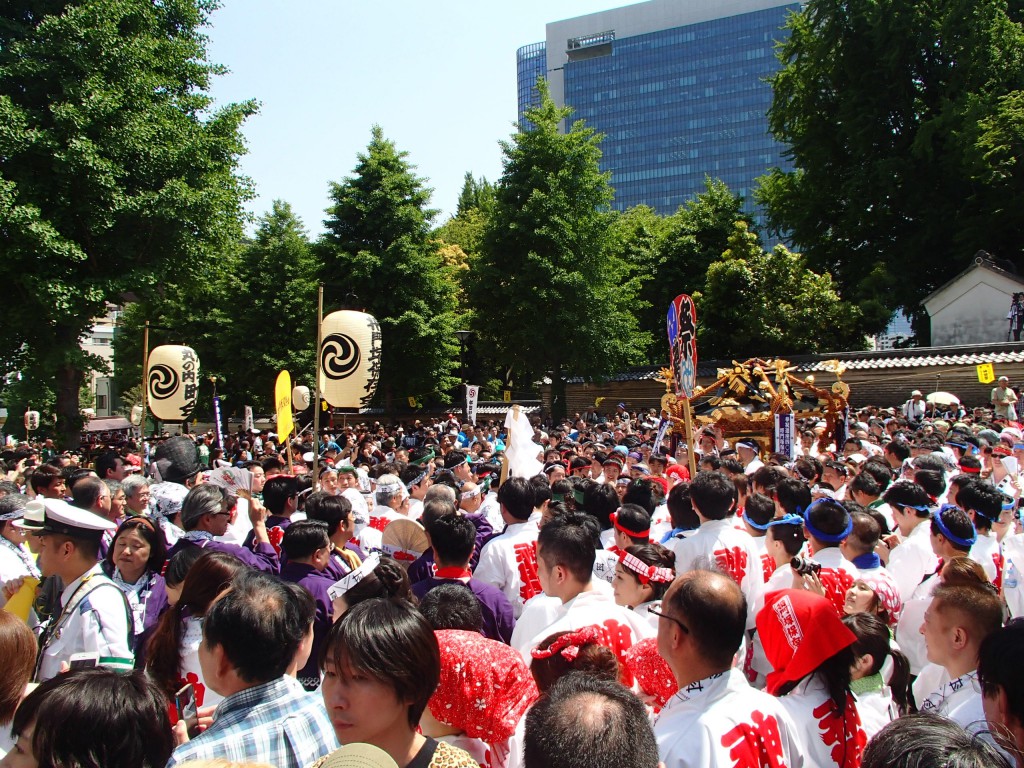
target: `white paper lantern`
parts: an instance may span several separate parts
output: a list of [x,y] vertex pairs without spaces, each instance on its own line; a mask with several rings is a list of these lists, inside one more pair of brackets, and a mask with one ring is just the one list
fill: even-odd
[[297,411],[304,411],[310,406],[311,400],[310,389],[306,386],[300,385],[294,387],[292,391],[292,400],[293,408]]
[[320,390],[327,403],[334,407],[356,409],[367,406],[373,397],[379,378],[381,354],[381,337],[380,326],[373,316],[358,311],[342,310],[330,314],[323,319],[322,325]]
[[175,345],[163,345],[155,348],[150,352],[146,379],[148,392],[147,396],[150,410],[156,419],[166,421],[185,421],[191,413],[197,400],[200,365],[197,355],[191,347]]
[[24,422],[27,431],[34,431],[39,429],[40,423],[40,415],[38,411],[30,410],[24,414]]
[[133,425],[138,426],[142,423],[143,409],[141,404],[136,404],[131,408],[130,420]]

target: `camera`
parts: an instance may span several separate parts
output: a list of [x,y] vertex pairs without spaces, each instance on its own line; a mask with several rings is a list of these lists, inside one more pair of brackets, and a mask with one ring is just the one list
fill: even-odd
[[821,564],[811,559],[798,556],[791,559],[791,566],[794,571],[801,575],[818,574],[821,568]]

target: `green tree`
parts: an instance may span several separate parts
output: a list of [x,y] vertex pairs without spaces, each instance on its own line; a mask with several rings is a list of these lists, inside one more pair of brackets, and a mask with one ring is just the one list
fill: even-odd
[[704,190],[679,208],[675,213],[663,219],[656,247],[656,257],[644,282],[641,298],[648,306],[640,311],[641,328],[651,333],[654,341],[648,359],[653,364],[663,363],[667,355],[666,314],[670,302],[681,293],[692,294],[703,287],[707,270],[725,251],[736,222],[743,221],[752,227],[752,221],[742,211],[742,200],[720,180],[706,177]]
[[251,405],[259,412],[274,412],[274,386],[278,373],[283,369],[289,370],[293,383],[314,386],[315,368],[317,285],[317,264],[302,223],[287,202],[274,201],[270,212],[260,218],[254,239],[241,249],[236,270],[224,274],[225,288],[221,304],[224,315],[236,320],[227,324],[221,339],[221,353],[227,381],[223,391],[230,394],[233,410],[243,405]]
[[520,131],[503,143],[504,172],[496,187],[496,201],[486,230],[482,253],[471,269],[469,297],[475,312],[474,326],[499,365],[514,368],[520,380],[530,382],[546,374],[553,380],[556,409],[564,407],[564,378],[567,374],[598,377],[640,360],[649,337],[639,331],[633,311],[639,286],[630,264],[614,256],[609,234],[614,217],[609,208],[612,193],[607,175],[599,170],[600,136],[579,121],[564,133],[558,129],[572,110],[555,106],[543,79],[538,81],[541,105],[525,113],[534,129]]
[[[939,0],[927,4],[910,0],[810,0],[788,23],[789,36],[778,52],[783,68],[771,79],[775,97],[768,116],[773,134],[788,146],[796,171],[774,170],[764,178],[758,194],[774,230],[790,234],[815,270],[832,272],[848,298],[861,304],[866,328],[879,331],[897,306],[919,314],[919,301],[966,266],[976,250],[984,249],[1005,258],[1020,259],[1019,206],[1001,188],[987,183],[984,163],[978,164],[979,124],[996,114],[1001,99],[1024,86],[1024,39],[1020,26],[1008,18],[1006,0]],[[1023,173],[1016,167],[1017,189]]]
[[352,176],[331,185],[331,199],[322,246],[321,276],[325,283],[325,313],[344,301],[346,293],[355,293],[357,305],[376,317],[382,329],[382,355],[379,388],[389,408],[394,397],[448,395],[458,384],[457,372],[459,348],[456,336],[456,287],[431,235],[430,223],[437,212],[428,208],[431,192],[393,142],[385,139],[380,126],[374,126],[367,151],[360,154]]
[[252,101],[213,110],[208,90],[212,78],[223,70],[208,62],[203,27],[216,4],[211,0],[17,0],[0,10],[0,232],[0,279],[8,291],[0,331],[0,359],[13,360],[20,351],[33,369],[52,379],[56,396],[57,432],[65,445],[77,444],[79,427],[78,392],[91,363],[78,348],[94,317],[104,314],[107,302],[122,303],[127,292],[144,298],[162,284],[204,279],[205,258],[240,235],[241,203],[248,193],[248,183],[236,175],[237,158],[243,151],[240,124],[257,109]]
[[737,221],[728,240],[728,247],[720,258],[708,268],[703,292],[695,293],[698,324],[698,349],[702,357],[720,359],[763,357],[785,354],[821,352],[863,347],[864,339],[857,331],[861,313],[856,306],[842,300],[829,274],[816,274],[808,269],[802,256],[779,245],[769,252],[764,251],[756,234],[742,221]]
[[485,213],[489,211],[494,202],[494,187],[484,176],[476,180],[469,171],[465,173],[464,184],[457,202],[457,216],[461,216],[472,209],[479,209]]

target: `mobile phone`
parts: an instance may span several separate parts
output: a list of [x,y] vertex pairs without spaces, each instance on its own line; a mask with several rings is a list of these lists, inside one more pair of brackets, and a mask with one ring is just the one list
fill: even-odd
[[193,686],[190,682],[175,693],[175,703],[178,719],[184,721],[189,732],[191,734],[198,725],[198,715]]
[[71,655],[68,661],[69,670],[97,667],[99,663],[99,654],[96,652],[84,652]]

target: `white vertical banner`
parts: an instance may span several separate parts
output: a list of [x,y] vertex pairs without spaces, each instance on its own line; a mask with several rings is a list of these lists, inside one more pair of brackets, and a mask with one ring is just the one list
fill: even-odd
[[244,428],[247,432],[251,432],[254,428],[254,419],[252,406],[244,406]]
[[479,392],[479,386],[466,384],[466,414],[468,423],[475,426],[476,422],[477,408]]
[[791,413],[786,414],[776,414],[774,418],[775,423],[774,438],[774,452],[787,456],[792,457],[795,420],[795,416]]

